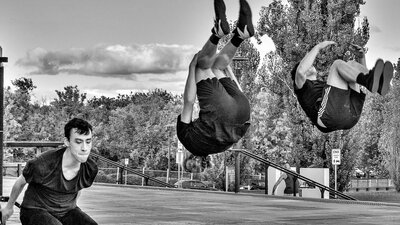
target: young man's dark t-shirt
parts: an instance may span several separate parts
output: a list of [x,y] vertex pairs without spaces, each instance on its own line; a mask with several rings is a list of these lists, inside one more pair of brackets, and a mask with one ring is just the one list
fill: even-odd
[[294,81],[294,91],[297,97],[299,103],[307,116],[311,120],[312,124],[316,126],[319,130],[325,133],[333,131],[332,129],[322,127],[317,123],[318,115],[319,108],[320,108],[323,96],[323,92],[326,85],[326,82],[315,80],[310,80],[306,79],[305,83],[301,89],[297,88],[297,86]]
[[64,148],[57,150],[50,150],[45,152],[33,159],[28,161],[23,171],[23,175],[27,183],[29,183],[28,187],[25,193],[21,207],[29,209],[42,209],[47,211],[54,216],[58,218],[62,217],[70,210],[75,208],[78,193],[81,189],[86,188],[91,186],[97,174],[98,170],[96,163],[89,157],[85,163],[82,163],[77,175],[72,180],[66,180],[62,171],[62,159],[66,148]]
[[232,79],[228,78],[222,78],[220,79],[214,78],[200,81],[197,85],[197,93],[200,107],[199,118],[187,124],[181,121],[181,114],[177,119],[177,135],[180,141],[186,149],[196,156],[206,156],[210,154],[220,153],[226,150],[244,136],[247,130],[250,125],[249,121],[250,117],[250,106],[247,99]]

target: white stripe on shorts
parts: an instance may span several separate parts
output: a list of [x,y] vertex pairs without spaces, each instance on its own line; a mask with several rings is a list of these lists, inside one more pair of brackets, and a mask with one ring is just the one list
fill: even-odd
[[326,105],[328,100],[329,92],[330,92],[331,86],[330,86],[326,88],[325,91],[325,96],[324,94],[323,98],[318,114],[318,118],[320,118],[322,116],[325,111]]

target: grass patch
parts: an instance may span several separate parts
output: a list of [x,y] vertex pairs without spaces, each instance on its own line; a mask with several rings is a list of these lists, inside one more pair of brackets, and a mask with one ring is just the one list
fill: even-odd
[[371,192],[373,191],[366,192],[368,191],[364,191],[360,192],[350,192],[344,194],[354,197],[358,200],[363,201],[384,202],[391,203],[400,203],[400,193],[395,191],[377,191]]

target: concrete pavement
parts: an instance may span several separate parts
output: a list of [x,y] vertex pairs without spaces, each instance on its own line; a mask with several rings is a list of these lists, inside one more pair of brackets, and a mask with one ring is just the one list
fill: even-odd
[[[83,210],[94,218],[101,225],[160,224],[183,224],[200,225],[207,224],[248,224],[252,225],[259,224],[344,224],[400,224],[400,204],[381,204],[366,202],[355,202],[339,200],[304,199],[300,198],[228,193],[220,192],[188,191],[169,189],[133,187],[127,187],[116,185],[95,184],[90,188],[83,191],[78,204]],[[15,178],[5,178],[3,184],[4,195],[8,195]],[[7,224],[10,225],[19,224],[19,210],[16,209],[14,214]]]

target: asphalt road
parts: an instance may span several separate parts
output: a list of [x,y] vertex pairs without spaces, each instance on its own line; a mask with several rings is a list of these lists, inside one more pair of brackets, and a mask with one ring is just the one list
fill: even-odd
[[[387,225],[400,223],[400,204],[380,204],[368,202],[355,202],[340,200],[303,199],[303,198],[271,196],[218,192],[188,191],[169,189],[130,187],[111,185],[95,184],[91,188],[84,190],[77,204],[100,224],[105,225],[156,224],[188,224],[192,225],[205,224],[294,224],[367,224],[383,224]],[[15,178],[9,178],[5,177],[3,183],[3,194],[8,195]],[[15,213],[6,224],[10,225],[19,224],[19,211],[16,207]]]

